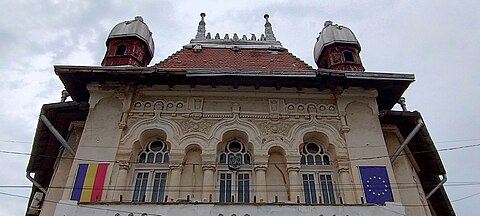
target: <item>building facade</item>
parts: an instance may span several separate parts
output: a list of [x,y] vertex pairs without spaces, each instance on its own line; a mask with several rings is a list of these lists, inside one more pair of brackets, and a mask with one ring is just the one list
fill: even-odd
[[[327,21],[315,43],[314,56],[318,69],[313,68],[289,52],[275,37],[269,16],[265,15],[265,33],[259,36],[215,35],[206,32],[205,14],[202,12],[196,36],[177,52],[153,66],[148,66],[154,54],[153,36],[141,17],[117,24],[108,36],[106,53],[101,66],[55,66],[55,72],[63,83],[72,101],[43,105],[26,174],[34,186],[26,215],[208,215],[216,216],[245,215],[455,215],[443,187],[446,175],[438,154],[419,113],[407,110],[401,96],[414,79],[414,75],[365,72],[360,57],[361,45],[349,28]],[[399,100],[404,109],[400,112],[391,109]]]

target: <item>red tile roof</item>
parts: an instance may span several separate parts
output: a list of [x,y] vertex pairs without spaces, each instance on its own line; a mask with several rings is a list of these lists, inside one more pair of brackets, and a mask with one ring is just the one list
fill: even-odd
[[312,70],[312,67],[286,50],[251,49],[241,49],[237,51],[225,48],[202,48],[200,52],[196,52],[192,49],[184,48],[170,56],[156,65],[157,68],[207,68],[218,69],[222,68],[233,69],[275,70],[297,71],[301,70]]

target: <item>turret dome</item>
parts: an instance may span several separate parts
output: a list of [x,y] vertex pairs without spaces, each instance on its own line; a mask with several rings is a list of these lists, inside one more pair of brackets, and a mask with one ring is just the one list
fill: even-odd
[[323,28],[318,37],[314,49],[314,59],[319,68],[342,70],[364,71],[359,55],[361,48],[359,41],[356,38],[353,32],[347,27],[341,25],[335,24],[331,21],[326,21]]
[[107,45],[110,39],[130,37],[136,37],[146,43],[151,56],[155,55],[154,54],[154,43],[152,35],[147,25],[143,22],[143,18],[140,16],[135,16],[134,20],[126,21],[119,23],[115,26],[114,26],[109,35],[107,39]]

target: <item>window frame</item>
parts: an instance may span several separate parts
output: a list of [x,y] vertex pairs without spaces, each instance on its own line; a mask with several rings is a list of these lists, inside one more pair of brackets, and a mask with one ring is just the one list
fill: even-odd
[[[238,188],[239,184],[239,175],[244,174],[248,174],[249,177],[248,182],[248,196],[243,198],[241,203],[251,203],[253,198],[254,190],[253,186],[255,180],[253,177],[253,158],[251,153],[243,142],[238,139],[232,139],[223,145],[222,151],[218,152],[217,159],[217,186],[216,192],[218,196],[217,198],[218,202],[225,203],[231,203],[232,201],[231,196],[234,196],[233,203],[239,203],[239,192]],[[221,200],[221,174],[231,174],[232,178],[230,188],[230,197],[225,197],[224,201]],[[228,161],[228,156],[230,153],[239,154],[243,155],[241,158],[242,162],[240,168],[232,170],[229,166]],[[242,146],[240,150],[236,152],[232,151],[229,151],[229,145],[234,142],[239,142]],[[224,155],[225,162],[221,162],[221,155]],[[246,155],[249,159],[248,163],[244,163]],[[226,194],[226,192],[222,192]]]
[[[166,189],[168,186],[168,181],[169,173],[168,166],[164,167],[160,167],[156,166],[154,169],[147,167],[136,167],[135,169],[131,184],[132,186],[131,198],[132,202],[164,202],[165,197],[166,193]],[[148,175],[145,194],[145,200],[139,199],[140,200],[135,200],[136,185],[137,179],[137,175],[140,173],[148,173]],[[160,193],[164,195],[162,196],[160,200],[158,197],[156,201],[152,201],[153,190],[155,174],[157,174],[158,173],[164,173],[165,175],[165,183],[163,186],[163,192]]]
[[[334,171],[334,167],[332,158],[329,153],[325,150],[324,146],[316,142],[305,142],[300,148],[300,152],[301,158],[305,157],[305,165],[300,161],[300,174],[303,197],[305,203],[307,203],[306,194],[303,177],[304,174],[313,174],[315,187],[316,203],[308,203],[310,204],[335,204],[339,203],[338,193],[338,189],[335,184],[336,180],[336,176]],[[304,153],[302,148],[311,143],[316,144],[319,148],[323,149],[324,153],[322,154],[315,154],[317,155],[321,155],[322,164],[318,164],[314,159],[314,164],[309,164],[307,160],[307,155],[316,155],[309,153]],[[324,197],[324,190],[322,187],[321,175],[329,175],[331,179],[331,188],[328,188],[329,185],[327,185],[327,194],[333,196],[333,203],[331,197],[328,202],[324,201],[329,197]],[[324,159],[325,154],[329,159],[329,164],[325,166]],[[331,191],[334,194],[330,194]]]
[[[130,197],[132,202],[164,202],[165,197],[169,181],[169,157],[170,147],[166,141],[159,139],[155,139],[147,142],[147,144],[137,153],[136,162],[134,165],[133,170],[134,170],[130,185],[131,185],[131,190]],[[139,173],[148,173],[145,193],[144,198],[136,197],[137,187],[137,179]],[[158,192],[160,196],[153,200],[154,187],[155,181],[155,174],[160,173],[164,174],[164,179],[160,175],[159,190]],[[164,146],[160,150],[156,151],[151,149],[151,144],[159,141],[162,142]],[[148,154],[155,153],[154,157],[153,162],[148,162]],[[161,162],[155,162],[156,158],[158,154],[162,154],[162,158]],[[142,153],[146,155],[142,162],[140,162]],[[146,151],[147,148],[151,150]],[[163,179],[164,181],[163,186],[162,183]],[[141,188],[137,189],[141,191]]]

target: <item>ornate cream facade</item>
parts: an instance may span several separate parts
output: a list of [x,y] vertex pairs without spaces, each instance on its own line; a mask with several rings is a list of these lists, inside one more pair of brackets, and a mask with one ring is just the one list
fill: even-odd
[[[258,76],[258,69],[225,69],[171,68],[169,60],[182,65],[182,52],[205,53],[215,49],[226,49],[236,53],[251,49],[262,50],[271,42],[277,48],[268,51],[271,56],[283,51],[280,43],[275,39],[267,15],[266,34],[261,40],[225,42],[222,38],[216,44],[205,36],[204,13],[197,35],[183,50],[153,67],[100,67],[56,66],[55,71],[61,78],[74,101],[60,103],[60,107],[70,107],[68,113],[79,113],[81,109],[89,111],[77,120],[62,119],[70,125],[60,130],[73,151],[60,150],[50,178],[34,175],[39,185],[48,189],[42,198],[41,211],[29,210],[29,215],[269,215],[452,215],[437,206],[447,204],[443,208],[452,209],[438,178],[444,171],[440,161],[423,159],[413,154],[417,147],[399,149],[416,124],[410,120],[422,120],[417,112],[390,110],[413,79],[413,75],[313,69],[267,69]],[[363,166],[384,166],[389,182],[392,199],[379,205],[369,204],[366,197],[367,189],[358,169]],[[100,194],[86,201],[75,202],[74,196],[82,164],[104,164],[106,168],[100,191],[90,192]],[[41,134],[49,134],[39,122],[33,152],[43,148]],[[49,112],[58,113],[58,107],[45,106],[42,112],[57,126],[61,120]],[[415,143],[427,143],[430,138],[422,135],[427,129],[421,125],[413,134]],[[32,156],[28,170],[40,173],[41,168],[34,168],[39,159]],[[438,184],[422,184],[423,179],[432,179],[438,182],[440,190],[432,188]],[[433,143],[421,147],[425,149],[435,149]],[[391,158],[397,150],[401,152],[396,160]],[[427,198],[430,191],[437,204]],[[429,165],[435,171],[425,172]],[[431,158],[439,154],[429,152]],[[32,194],[40,190],[38,184]]]

